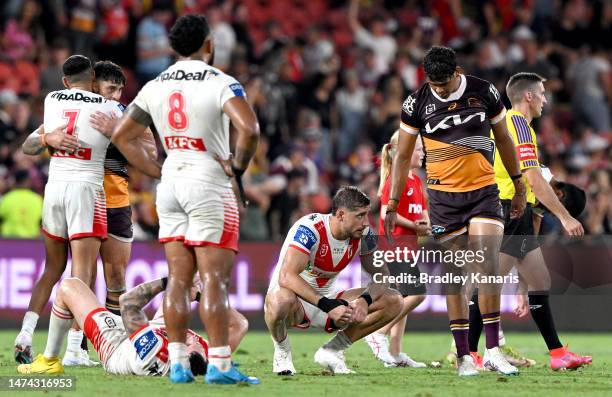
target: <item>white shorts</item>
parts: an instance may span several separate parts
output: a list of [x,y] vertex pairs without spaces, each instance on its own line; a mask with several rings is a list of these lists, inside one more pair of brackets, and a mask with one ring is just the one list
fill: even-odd
[[113,354],[125,340],[128,340],[128,336],[123,324],[122,318],[112,313],[104,308],[98,307],[88,314],[84,322],[84,334],[92,343],[101,360],[102,364],[106,368]]
[[185,245],[194,246],[211,246],[229,249],[237,252],[239,217],[236,199],[231,188],[212,184],[177,182],[162,182],[158,185],[156,204],[159,220],[159,241],[163,243],[173,241],[184,241]]
[[107,238],[106,204],[103,187],[87,182],[69,182],[51,181],[45,187],[42,218],[42,232],[49,237],[59,241],[63,241],[86,237],[99,237],[103,239]]
[[[297,328],[306,329],[311,327],[323,329],[327,332],[331,333],[338,329],[331,326],[331,319],[326,312],[299,297],[298,299],[302,306],[304,311],[304,317],[301,323],[295,326]],[[341,291],[339,292],[331,293],[325,296],[331,299],[337,299],[341,298],[345,291]]]

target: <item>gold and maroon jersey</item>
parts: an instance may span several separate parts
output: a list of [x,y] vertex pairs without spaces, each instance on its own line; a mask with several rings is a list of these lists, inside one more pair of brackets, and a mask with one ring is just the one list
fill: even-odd
[[461,81],[458,89],[447,98],[441,98],[426,84],[407,98],[403,105],[400,129],[406,133],[422,136],[426,157],[427,183],[429,189],[450,192],[464,192],[476,190],[486,186],[495,184],[494,159],[494,142],[490,136],[491,126],[504,120],[505,109],[499,92],[492,83],[470,75],[460,75]]
[[[104,187],[106,199],[106,208],[117,208],[126,207],[130,205],[128,186],[129,179],[127,166],[128,162],[118,149],[112,143],[107,147],[106,156],[104,160]],[[120,110],[125,111],[125,106],[121,105]]]

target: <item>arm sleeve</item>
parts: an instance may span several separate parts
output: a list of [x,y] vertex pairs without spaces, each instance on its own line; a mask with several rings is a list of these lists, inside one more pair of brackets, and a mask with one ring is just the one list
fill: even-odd
[[488,90],[485,94],[487,117],[489,118],[491,125],[497,124],[505,118],[506,110],[503,104],[500,93],[494,85],[490,82]]
[[246,94],[244,89],[240,83],[235,79],[231,77],[226,75],[223,80],[219,100],[220,100],[219,105],[221,109],[222,109],[226,101],[232,98],[237,97],[243,97],[246,101]]
[[317,233],[313,228],[309,227],[304,224],[299,224],[295,231],[291,231],[292,236],[290,241],[289,246],[297,249],[309,255],[314,247],[318,240]]
[[356,32],[355,37],[357,44],[368,48],[373,49],[376,47],[376,42],[374,39],[372,34],[366,29],[362,27],[359,27]]
[[517,115],[513,115],[510,117],[509,130],[514,142],[517,156],[521,170],[532,168],[539,167],[537,152],[536,141],[526,120],[524,117]]
[[360,242],[360,256],[368,255],[375,251],[378,245],[378,236],[373,232],[371,227],[368,227],[366,232],[364,233]]
[[401,117],[400,130],[406,133],[413,135],[418,135],[420,130],[423,126],[422,120],[418,116],[416,98],[416,93],[412,93],[404,102],[402,108]]

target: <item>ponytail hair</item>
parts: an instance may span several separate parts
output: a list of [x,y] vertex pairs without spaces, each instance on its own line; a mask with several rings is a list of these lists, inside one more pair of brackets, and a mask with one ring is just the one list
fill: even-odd
[[397,149],[399,134],[399,130],[396,130],[392,136],[389,142],[383,146],[381,153],[380,180],[378,192],[378,197],[382,196],[382,193],[385,182],[391,173],[392,161]]

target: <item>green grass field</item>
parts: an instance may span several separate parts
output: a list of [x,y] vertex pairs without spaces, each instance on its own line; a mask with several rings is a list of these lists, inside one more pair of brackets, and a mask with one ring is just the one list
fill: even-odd
[[[594,355],[594,364],[581,370],[556,373],[549,371],[546,351],[540,337],[535,334],[507,333],[507,341],[538,362],[535,367],[523,369],[518,377],[503,377],[493,373],[483,373],[478,377],[466,379],[457,377],[454,369],[447,365],[437,368],[418,369],[402,368],[385,368],[373,358],[366,344],[362,340],[347,350],[347,364],[358,374],[332,377],[315,364],[312,358],[316,349],[330,337],[321,333],[294,332],[290,334],[294,363],[299,374],[292,377],[279,377],[271,373],[272,344],[267,334],[260,332],[250,332],[234,358],[248,374],[260,377],[262,384],[257,386],[205,386],[202,376],[193,384],[172,386],[166,378],[123,377],[108,375],[100,368],[67,368],[67,374],[76,376],[76,391],[20,392],[11,394],[17,396],[29,395],[106,397],[125,396],[133,397],[190,396],[284,396],[288,397],[319,396],[508,396],[612,396],[612,372],[608,369],[612,362],[612,337],[608,334],[564,334],[561,339],[570,343],[573,350]],[[450,333],[408,333],[405,338],[405,349],[413,358],[428,362],[442,360],[449,347]],[[15,375],[16,371],[11,347],[16,331],[1,331],[0,336],[0,375]],[[43,350],[47,335],[37,331],[34,344],[38,352]],[[9,394],[0,390],[0,396]],[[92,357],[97,357],[94,351]]]

